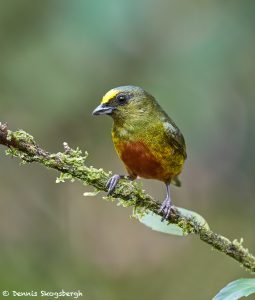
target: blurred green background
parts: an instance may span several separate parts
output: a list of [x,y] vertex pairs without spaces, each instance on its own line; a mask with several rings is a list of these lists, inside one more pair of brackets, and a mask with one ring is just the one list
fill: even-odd
[[[77,146],[89,152],[88,164],[122,174],[124,169],[113,148],[110,135],[111,119],[106,117],[92,117],[91,112],[99,103],[103,94],[112,87],[129,84],[141,86],[154,95],[182,130],[187,143],[188,159],[181,177],[183,185],[181,189],[173,189],[172,197],[175,204],[196,211],[205,217],[212,229],[233,239],[243,237],[248,248],[255,251],[254,155],[255,151],[254,101],[255,97],[255,1],[186,1],[110,0],[106,1],[78,0],[73,1],[61,0],[0,0],[0,121],[7,122],[12,130],[21,128],[34,135],[40,145],[53,152],[62,151],[62,142],[66,141],[73,147]],[[85,299],[173,299],[209,300],[229,281],[249,275],[233,260],[215,251],[195,237],[180,238],[154,232],[130,218],[131,210],[121,208],[101,200],[103,193],[94,198],[83,197],[83,192],[92,190],[79,183],[54,184],[57,173],[36,165],[19,166],[18,160],[5,157],[3,146],[0,150],[0,242],[0,289],[27,291],[36,290],[82,290]],[[164,198],[166,191],[160,182],[144,180],[144,188],[159,200]]]

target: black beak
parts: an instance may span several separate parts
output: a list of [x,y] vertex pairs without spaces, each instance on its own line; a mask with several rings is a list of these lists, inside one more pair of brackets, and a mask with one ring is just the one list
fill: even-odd
[[110,106],[107,107],[102,104],[100,104],[92,113],[92,115],[101,115],[105,114],[110,115],[114,109],[114,107],[110,107]]

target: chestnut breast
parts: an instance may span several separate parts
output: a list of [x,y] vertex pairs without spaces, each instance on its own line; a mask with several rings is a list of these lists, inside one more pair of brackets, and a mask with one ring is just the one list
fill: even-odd
[[168,180],[170,176],[165,174],[164,169],[162,165],[158,159],[152,153],[146,144],[141,141],[124,142],[116,144],[116,149],[120,157],[126,166],[129,171],[138,176],[145,178],[157,179],[163,181]]

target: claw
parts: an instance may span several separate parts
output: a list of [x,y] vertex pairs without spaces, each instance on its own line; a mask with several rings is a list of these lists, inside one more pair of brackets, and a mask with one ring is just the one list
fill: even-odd
[[170,191],[170,187],[169,189],[170,185],[168,184],[166,184],[167,192],[167,194],[166,198],[162,204],[158,212],[163,214],[161,221],[167,220],[169,218],[171,210],[171,206]]
[[163,213],[163,217],[162,217],[161,221],[167,220],[170,214],[171,210],[171,201],[170,203],[169,199],[166,199],[162,204],[159,210],[159,213]]
[[114,190],[118,182],[122,177],[123,176],[119,175],[116,174],[112,176],[108,181],[106,185],[106,187],[108,190],[107,195],[110,195]]

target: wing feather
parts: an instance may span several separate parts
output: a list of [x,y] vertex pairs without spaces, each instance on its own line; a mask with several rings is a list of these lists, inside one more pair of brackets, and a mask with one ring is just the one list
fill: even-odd
[[164,125],[165,131],[168,138],[168,140],[169,144],[175,148],[179,153],[183,155],[184,159],[188,158],[187,157],[185,141],[183,136],[180,130],[174,122],[169,116],[165,116]]

